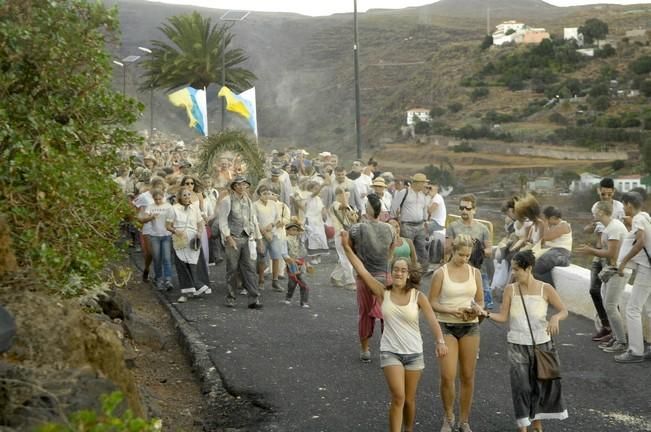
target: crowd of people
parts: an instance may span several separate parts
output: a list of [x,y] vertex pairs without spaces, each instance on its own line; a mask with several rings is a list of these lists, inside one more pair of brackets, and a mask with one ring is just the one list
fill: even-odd
[[[494,246],[491,225],[476,219],[477,199],[470,194],[459,197],[459,217],[451,223],[438,185],[420,172],[403,179],[380,170],[377,160],[355,161],[348,172],[332,152],[320,152],[312,158],[306,150],[274,151],[267,155],[265,177],[252,185],[245,161],[235,154],[223,153],[211,172],[198,175],[192,169],[195,155],[180,145],[165,149],[156,148],[136,159],[137,166],[119,173],[115,179],[136,209],[141,230],[129,229],[143,249],[145,261],[142,278],[161,290],[178,290],[178,302],[212,294],[209,266],[226,261],[226,307],[235,307],[239,296],[246,296],[248,309],[262,309],[267,273],[273,290],[285,294],[282,301],[292,305],[295,289],[299,287],[298,305],[309,309],[309,273],[322,264],[322,256],[335,250],[337,262],[329,277],[331,285],[356,291],[358,313],[359,361],[372,362],[370,342],[377,321],[381,322],[380,360],[391,396],[389,422],[391,431],[412,431],[415,419],[415,392],[426,361],[419,324],[419,311],[424,315],[434,338],[440,373],[440,393],[444,411],[441,432],[469,432],[476,363],[479,356],[480,322],[487,320],[508,324],[508,354],[515,419],[519,431],[542,431],[541,420],[567,418],[559,379],[538,379],[535,370],[535,350],[544,349],[557,355],[552,337],[560,332],[560,321],[567,317],[567,310],[554,288],[553,267],[569,265],[573,248],[572,228],[556,206],[542,208],[533,194],[512,198],[504,204],[506,236]],[[651,218],[642,209],[643,198],[637,191],[624,194],[621,202],[615,200],[612,180],[604,179],[599,188],[600,199],[593,207],[594,222],[584,229],[595,236],[595,245],[582,245],[573,252],[594,256],[590,293],[603,327],[593,338],[605,352],[614,353],[617,363],[637,362],[651,357],[651,348],[644,343],[643,314],[651,314],[651,258],[646,250],[651,246]],[[624,318],[618,307],[625,286],[634,270],[637,274]],[[428,296],[419,291],[422,274],[433,273]],[[500,311],[493,311],[492,295],[501,299]],[[454,413],[458,379],[459,383],[459,413]],[[178,277],[172,279],[172,261]],[[555,312],[548,318],[548,304]]]

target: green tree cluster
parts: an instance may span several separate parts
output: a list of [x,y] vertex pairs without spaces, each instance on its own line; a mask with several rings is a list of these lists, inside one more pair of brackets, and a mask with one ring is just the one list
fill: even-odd
[[584,35],[584,42],[587,44],[592,44],[596,40],[600,40],[605,38],[609,31],[607,23],[596,18],[592,18],[585,21],[584,25],[579,27],[578,32]]
[[0,213],[7,219],[18,263],[46,287],[66,290],[70,294],[80,294],[84,287],[96,282],[107,263],[116,257],[120,221],[128,214],[128,206],[111,177],[119,162],[119,150],[127,144],[139,142],[137,136],[126,128],[135,121],[141,108],[136,101],[125,98],[111,89],[111,57],[105,48],[118,28],[117,10],[108,10],[100,3],[77,0],[46,1],[36,0],[7,0],[0,4],[0,67],[3,72],[0,82]]

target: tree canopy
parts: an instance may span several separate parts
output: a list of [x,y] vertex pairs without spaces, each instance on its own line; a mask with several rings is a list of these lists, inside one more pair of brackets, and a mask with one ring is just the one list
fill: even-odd
[[608,24],[596,18],[592,18],[585,21],[584,25],[578,28],[579,33],[583,34],[585,43],[592,44],[595,40],[599,40],[604,39],[609,32]]
[[119,162],[118,151],[128,143],[138,143],[137,136],[125,128],[134,122],[141,107],[133,100],[125,98],[111,89],[111,57],[106,50],[107,38],[111,38],[118,26],[116,9],[110,11],[100,4],[79,0],[42,1],[38,0],[7,0],[0,5],[0,67],[3,72],[0,88],[0,214],[6,218],[18,264],[46,286],[71,295],[81,294],[86,287],[98,281],[102,270],[115,256],[120,221],[127,214],[128,206],[111,177]]
[[[212,83],[222,84],[222,70],[225,66],[226,86],[237,92],[251,88],[256,77],[252,72],[241,66],[248,58],[241,48],[230,48],[234,37],[226,25],[211,24],[211,18],[204,18],[196,11],[191,14],[174,16],[159,28],[169,41],[151,41],[152,53],[142,62],[145,69],[143,88],[162,88],[170,90],[189,85],[197,89],[206,88]],[[222,64],[222,50],[224,50],[224,64]]]

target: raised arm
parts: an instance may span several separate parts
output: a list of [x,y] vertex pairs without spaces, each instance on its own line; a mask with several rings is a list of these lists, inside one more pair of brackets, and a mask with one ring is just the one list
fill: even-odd
[[367,270],[359,258],[352,249],[348,232],[343,229],[340,234],[342,241],[342,245],[347,256],[351,264],[359,276],[376,297],[383,299],[385,289],[385,285],[373,277]]

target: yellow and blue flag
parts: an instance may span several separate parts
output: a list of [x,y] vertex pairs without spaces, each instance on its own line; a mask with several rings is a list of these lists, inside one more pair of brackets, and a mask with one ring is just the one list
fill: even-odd
[[174,106],[185,108],[189,119],[189,127],[194,128],[200,133],[205,136],[208,136],[206,90],[198,90],[192,87],[187,87],[168,95],[168,98]]
[[256,100],[255,87],[238,94],[233,93],[228,87],[223,86],[217,95],[226,99],[226,110],[239,114],[247,120],[257,138],[258,134],[256,108]]

